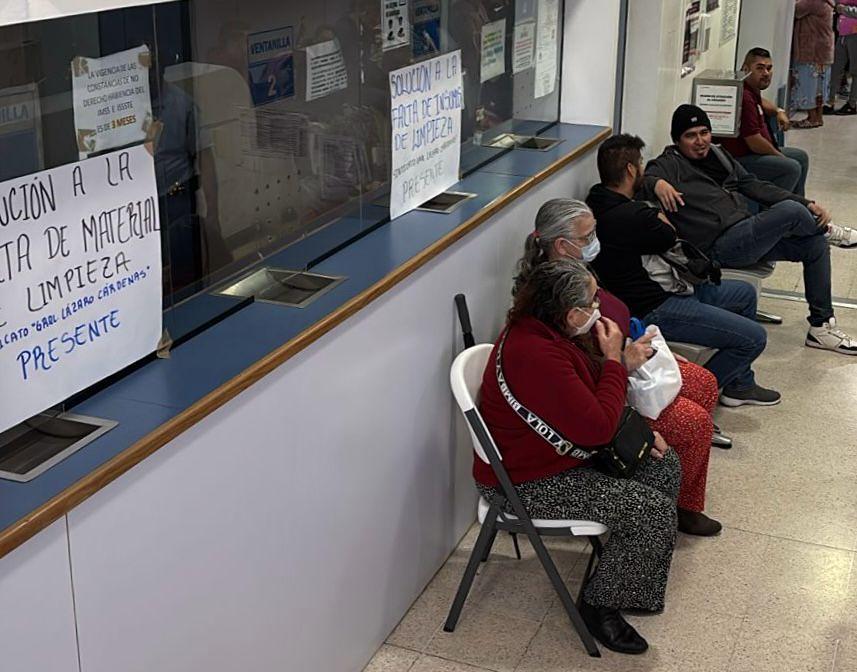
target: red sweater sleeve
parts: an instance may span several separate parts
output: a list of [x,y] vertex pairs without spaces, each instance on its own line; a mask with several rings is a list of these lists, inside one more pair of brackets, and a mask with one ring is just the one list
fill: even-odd
[[606,444],[613,438],[626,400],[627,372],[621,364],[611,361],[606,362],[593,390],[584,378],[592,378],[583,353],[579,349],[571,359],[567,350],[559,345],[552,345],[534,353],[528,364],[526,373],[523,378],[519,375],[515,377],[520,391],[513,389],[519,401],[532,410],[574,444],[586,447],[592,447]]

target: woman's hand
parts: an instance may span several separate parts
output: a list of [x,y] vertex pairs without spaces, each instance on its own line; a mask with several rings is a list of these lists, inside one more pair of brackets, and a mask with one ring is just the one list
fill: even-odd
[[686,358],[677,353],[674,352],[673,355],[677,362],[687,364],[691,362]]
[[622,357],[624,336],[616,323],[611,319],[602,317],[594,326],[596,338],[601,351],[606,359],[615,361],[621,363]]
[[657,460],[661,460],[669,449],[668,445],[660,433],[655,431],[653,432],[655,439],[654,444],[651,450],[651,457]]
[[627,345],[624,350],[624,360],[626,367],[629,372],[636,370],[655,354],[655,350],[649,345],[655,336],[654,332],[649,334],[645,334],[635,341]]

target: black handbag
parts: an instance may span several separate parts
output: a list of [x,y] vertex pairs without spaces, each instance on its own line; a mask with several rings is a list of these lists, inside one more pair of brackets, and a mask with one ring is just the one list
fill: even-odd
[[589,461],[602,472],[618,478],[631,478],[654,444],[654,434],[643,417],[633,407],[625,406],[613,439],[607,445],[589,449],[576,446],[516,399],[506,381],[502,369],[502,352],[508,332],[507,328],[501,339],[496,352],[495,371],[498,384],[505,399],[510,406],[535,432],[552,446],[559,455],[567,455],[583,461]]

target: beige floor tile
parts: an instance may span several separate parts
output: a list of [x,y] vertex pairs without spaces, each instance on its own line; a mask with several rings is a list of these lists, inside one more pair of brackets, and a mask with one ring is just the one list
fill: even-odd
[[509,614],[526,618],[540,622],[545,616],[555,596],[554,588],[546,574],[515,569],[504,564],[493,563],[489,560],[475,580],[471,595],[473,605],[485,610],[500,614]]
[[368,665],[364,668],[364,672],[408,672],[420,654],[414,651],[398,647],[384,644],[378,651]]
[[697,538],[679,534],[671,568],[667,594],[665,613],[684,607],[706,612],[712,612],[740,617],[745,614],[752,598],[752,589],[765,571],[765,552],[770,541],[768,537],[726,527],[717,538]]
[[857,668],[857,637],[852,631],[851,635],[839,641],[836,651],[833,672],[854,672]]
[[[761,576],[754,589],[752,603],[745,620],[748,626],[772,629],[779,628],[826,635],[832,638],[843,636],[852,628],[857,617],[853,610],[854,605],[849,599],[848,587],[855,555],[847,551],[780,539],[772,539],[766,553],[766,570]],[[775,571],[767,571],[767,567],[774,567]]]
[[540,626],[540,622],[504,614],[498,614],[482,609],[477,605],[462,615],[455,632],[448,633],[441,630],[436,633],[427,647],[426,653],[440,657],[494,670],[498,672],[513,672],[523,656],[528,645]]
[[764,629],[744,626],[741,631],[731,660],[727,669],[731,672],[829,672],[833,666],[838,640],[821,635],[804,633],[799,630],[788,630],[778,627]]
[[411,668],[410,672],[483,672],[489,668],[477,667],[432,656],[424,655],[419,658],[415,665]]
[[570,624],[560,626],[546,621],[532,642],[518,668],[518,672],[546,672],[572,670],[619,670],[632,672],[652,670],[665,671],[679,670],[704,672],[726,669],[741,626],[742,618],[675,607],[667,610],[663,615],[628,618],[649,643],[650,647],[645,654],[638,656],[620,655],[601,647],[602,659],[590,658]]

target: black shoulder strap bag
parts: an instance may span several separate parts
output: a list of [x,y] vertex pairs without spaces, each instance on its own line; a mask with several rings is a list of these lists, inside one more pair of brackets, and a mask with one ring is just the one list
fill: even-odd
[[565,438],[551,426],[517,400],[505,379],[502,368],[502,352],[508,332],[508,327],[503,334],[496,352],[495,371],[498,384],[503,395],[510,407],[525,421],[528,426],[552,446],[559,455],[567,455],[583,461],[591,461],[594,466],[606,474],[620,478],[628,478],[632,477],[654,443],[654,434],[643,417],[632,407],[626,405],[620,418],[616,433],[609,444],[589,450],[576,446]]

